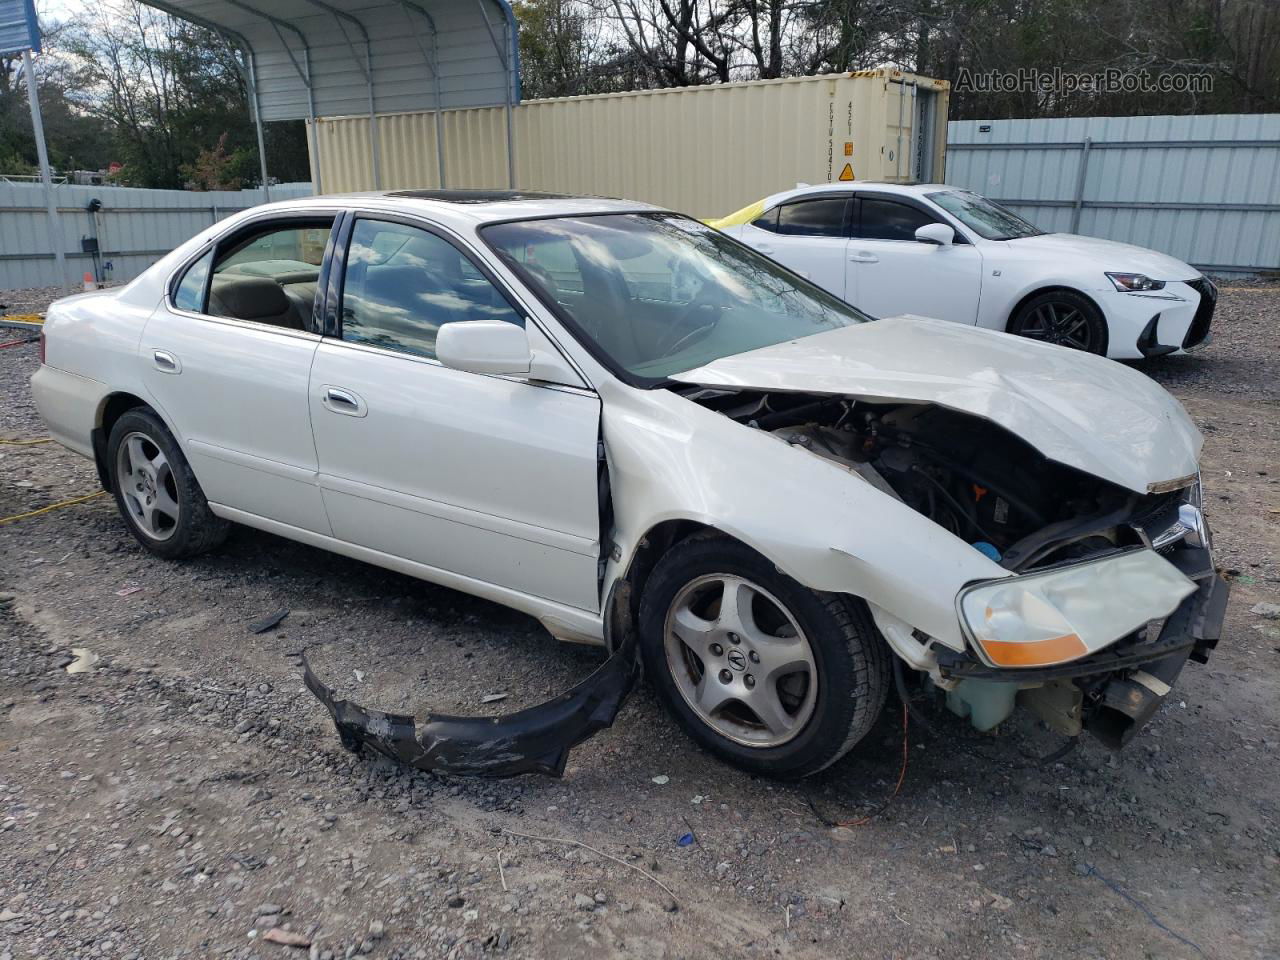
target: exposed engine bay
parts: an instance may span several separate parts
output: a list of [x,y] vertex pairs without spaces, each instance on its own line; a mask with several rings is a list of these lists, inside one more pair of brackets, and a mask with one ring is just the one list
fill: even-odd
[[1024,440],[979,417],[926,403],[881,403],[835,396],[692,387],[678,391],[688,399],[844,467],[886,494],[897,499],[1014,573],[1025,574],[1145,548],[1154,549],[1200,588],[1161,623],[1151,622],[1097,653],[1053,668],[1009,671],[934,644],[937,666],[919,681],[944,697],[947,707],[981,730],[990,730],[1010,715],[1016,703],[1030,708],[1051,727],[1072,736],[1087,730],[1115,748],[1127,742],[1154,712],[1188,657],[1203,662],[1218,639],[1227,589],[1213,569],[1199,509],[1199,490],[1194,476],[1169,485],[1169,489],[1142,495],[1045,457]]
[[790,443],[843,465],[1008,568],[1021,571],[1143,543],[1140,535],[1124,522],[1158,509],[1165,495],[1140,496],[1069,467],[1049,461],[1023,441],[999,427],[973,416],[926,404],[876,404],[835,397],[702,390],[691,392],[688,397],[747,425],[771,432]]

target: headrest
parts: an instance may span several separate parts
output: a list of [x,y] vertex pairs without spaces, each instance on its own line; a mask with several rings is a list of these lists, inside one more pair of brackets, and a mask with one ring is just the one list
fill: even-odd
[[263,277],[214,275],[210,298],[211,313],[246,320],[257,320],[263,318],[275,318],[290,311],[290,303],[283,289],[273,280]]

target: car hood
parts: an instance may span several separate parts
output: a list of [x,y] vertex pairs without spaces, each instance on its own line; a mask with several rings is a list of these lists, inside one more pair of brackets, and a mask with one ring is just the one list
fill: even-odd
[[[1199,270],[1178,259],[1156,251],[1129,244],[1081,235],[1054,233],[1005,241],[1020,253],[1032,252],[1036,255],[1055,260],[1066,258],[1086,259],[1098,265],[1105,272],[1119,272],[1142,273],[1156,280],[1171,281],[1184,281],[1198,278],[1201,274]],[[1105,279],[1100,277],[1100,281],[1105,284]]]
[[865,400],[931,403],[984,418],[1014,433],[1049,458],[1143,494],[1152,486],[1196,474],[1202,437],[1180,404],[1167,391],[1141,373],[1110,360],[993,331],[922,318],[897,317],[838,329],[723,358],[671,378],[698,385],[851,396]]

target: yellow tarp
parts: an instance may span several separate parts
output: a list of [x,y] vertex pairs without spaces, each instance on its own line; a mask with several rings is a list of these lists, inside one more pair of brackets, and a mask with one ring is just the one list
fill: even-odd
[[708,226],[718,229],[747,224],[760,217],[764,211],[764,200],[762,199],[723,218],[703,220]]

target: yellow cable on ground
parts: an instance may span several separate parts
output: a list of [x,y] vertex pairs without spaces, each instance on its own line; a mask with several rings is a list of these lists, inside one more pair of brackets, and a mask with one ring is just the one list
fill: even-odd
[[2,525],[43,514],[61,508],[84,502],[103,495],[107,492],[100,490],[87,495],[63,501],[35,510],[8,517],[0,518],[0,525]]
[[0,439],[0,444],[7,445],[34,445],[52,442],[52,438],[45,438],[26,440],[18,440]]

